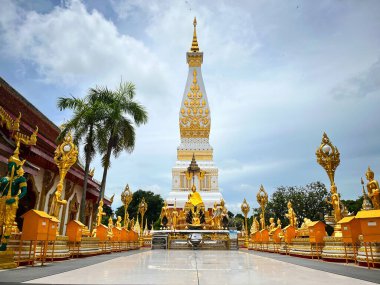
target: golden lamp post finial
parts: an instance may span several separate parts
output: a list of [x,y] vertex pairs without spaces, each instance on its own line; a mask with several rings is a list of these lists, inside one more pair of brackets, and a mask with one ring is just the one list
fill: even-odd
[[63,187],[63,183],[66,175],[71,166],[75,164],[77,160],[78,155],[78,151],[77,147],[73,144],[73,138],[69,132],[65,137],[63,142],[58,146],[54,153],[54,160],[59,170],[60,179],[56,190],[50,210],[49,214],[57,218],[58,219],[60,209],[61,205],[66,205],[67,201],[61,198]]
[[129,215],[127,210],[129,205],[132,200],[133,195],[130,189],[128,184],[127,184],[124,190],[121,194],[121,200],[123,204],[125,209],[124,218],[124,228],[128,230],[129,219]]

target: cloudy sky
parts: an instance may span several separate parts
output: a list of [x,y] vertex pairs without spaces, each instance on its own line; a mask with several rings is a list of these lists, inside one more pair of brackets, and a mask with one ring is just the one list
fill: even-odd
[[[212,123],[210,141],[214,149],[214,160],[219,169],[220,188],[231,210],[236,213],[243,198],[256,207],[255,195],[262,183],[270,194],[280,185],[303,185],[318,180],[328,184],[327,174],[316,162],[315,151],[325,130],[341,153],[341,163],[336,173],[336,182],[343,199],[356,198],[361,192],[360,180],[369,164],[380,176],[380,2],[375,0],[351,1],[253,1],[135,0],[128,1],[104,0],[80,1],[26,0],[22,1],[0,0],[0,75],[55,123],[60,124],[70,117],[70,112],[60,112],[56,107],[57,98],[64,96],[84,96],[89,88],[101,84],[115,89],[121,79],[134,82],[137,88],[137,98],[149,111],[149,123],[137,129],[137,141],[134,153],[121,155],[117,160],[113,160],[107,183],[106,195],[119,194],[128,182],[133,191],[139,188],[159,193],[165,198],[171,189],[171,169],[176,159],[176,148],[179,144],[178,114],[188,70],[185,54],[191,45],[193,16],[197,17],[199,46],[204,53],[203,76],[211,109]],[[102,172],[97,158],[95,177],[100,180]]]

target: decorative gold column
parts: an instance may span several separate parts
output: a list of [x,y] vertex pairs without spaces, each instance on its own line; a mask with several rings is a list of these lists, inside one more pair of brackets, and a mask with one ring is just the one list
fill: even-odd
[[123,204],[125,209],[124,218],[124,227],[127,231],[128,230],[129,220],[129,215],[127,210],[129,205],[132,200],[133,195],[131,191],[130,190],[129,185],[127,184],[124,190],[121,194],[121,200]]
[[74,145],[71,134],[69,132],[61,144],[57,146],[55,153],[54,160],[57,165],[59,172],[60,179],[50,208],[50,215],[55,217],[59,220],[59,214],[61,205],[67,204],[67,201],[61,198],[63,187],[63,183],[66,175],[71,166],[77,161],[78,151],[77,147]]
[[142,248],[144,244],[143,235],[143,221],[144,215],[147,210],[148,206],[146,202],[145,203],[145,198],[143,198],[140,203],[138,207],[139,212],[141,216],[141,220],[140,241],[140,245]]
[[261,185],[256,197],[261,209],[260,220],[260,222],[261,230],[265,229],[265,209],[267,205],[268,201],[268,195],[263,186],[264,185]]
[[248,231],[247,216],[250,210],[250,207],[245,198],[242,204],[241,205],[241,211],[243,212],[245,219],[245,236],[244,245],[247,249],[248,248],[249,240]]
[[334,225],[335,223],[334,230],[337,232],[334,232],[334,236],[339,236],[340,229],[340,225],[336,223],[341,220],[342,216],[340,205],[340,200],[336,185],[334,180],[335,172],[340,163],[340,154],[338,150],[330,141],[330,140],[324,132],[320,146],[317,149],[316,154],[317,158],[317,162],[324,168],[329,178],[330,182],[330,186],[331,200],[325,200],[333,206],[334,212]]

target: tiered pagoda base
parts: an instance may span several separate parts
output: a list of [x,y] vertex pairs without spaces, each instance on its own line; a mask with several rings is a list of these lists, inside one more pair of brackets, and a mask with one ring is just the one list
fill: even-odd
[[366,243],[366,247],[363,242],[358,250],[357,261],[361,266],[366,266],[371,267],[380,268],[380,243],[370,243],[372,244]]
[[338,262],[344,262],[348,261],[353,262],[355,261],[355,257],[357,250],[356,246],[354,246],[351,244],[345,244],[343,243],[343,239],[344,238],[340,237],[326,236],[328,237],[324,237],[324,245],[321,256],[323,260]]
[[180,230],[176,231],[172,230],[162,230],[160,231],[154,231],[152,237],[152,249],[158,248],[167,249],[195,249],[189,241],[189,236],[192,234],[197,234],[201,235],[202,242],[196,248],[201,250],[205,249],[210,250],[221,250],[236,249],[230,246],[231,242],[228,230]]
[[319,258],[321,257],[323,245],[322,244],[318,244],[310,243],[310,241],[308,237],[297,237],[292,240],[292,244],[289,246],[291,247],[289,253],[291,255],[310,258]]

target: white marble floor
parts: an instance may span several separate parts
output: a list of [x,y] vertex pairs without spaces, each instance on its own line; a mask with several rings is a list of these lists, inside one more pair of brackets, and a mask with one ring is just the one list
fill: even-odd
[[233,284],[243,285],[248,284],[290,284],[294,285],[301,284],[332,284],[336,285],[375,284],[368,282],[299,266],[263,257],[252,255],[242,251],[167,251],[156,250],[147,251],[134,255],[116,258],[108,261],[74,270],[29,281],[26,283],[74,284],[163,284],[168,285],[173,284],[177,285],[186,284],[214,285]]

